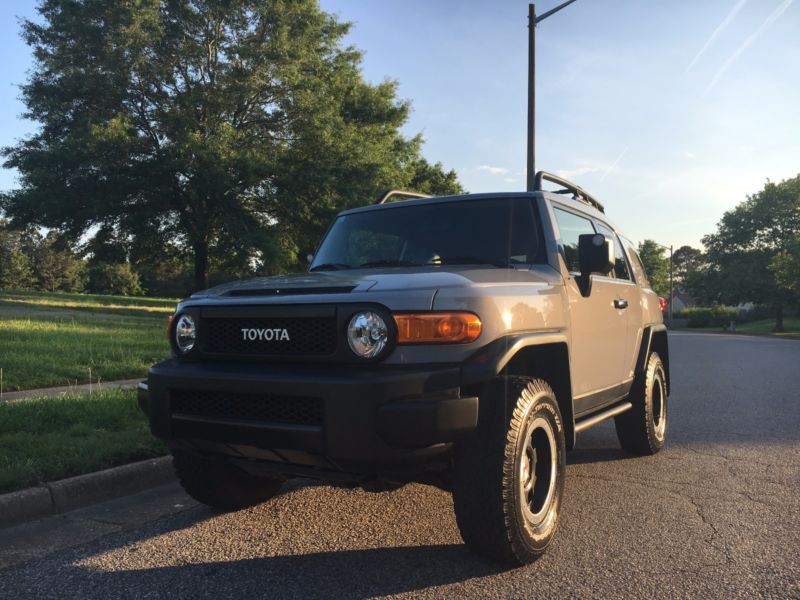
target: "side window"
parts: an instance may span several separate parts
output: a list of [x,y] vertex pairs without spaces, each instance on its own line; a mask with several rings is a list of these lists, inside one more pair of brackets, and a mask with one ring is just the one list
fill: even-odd
[[623,280],[632,280],[621,241],[618,236],[602,223],[597,223],[598,231],[603,234],[608,238],[614,241],[615,251],[615,263],[614,274],[615,278]]
[[578,247],[579,235],[596,233],[592,222],[588,219],[567,211],[554,207],[554,211],[560,234],[560,240],[559,249],[562,253],[568,268],[571,273],[580,273]]
[[640,285],[643,287],[649,288],[650,284],[647,278],[647,274],[644,268],[642,261],[637,252],[633,247],[634,246],[628,245],[629,254],[633,263],[635,263],[639,273],[641,273],[641,278]]

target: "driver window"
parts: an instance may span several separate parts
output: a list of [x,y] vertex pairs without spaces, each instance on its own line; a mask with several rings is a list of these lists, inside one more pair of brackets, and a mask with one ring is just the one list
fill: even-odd
[[570,273],[576,274],[580,272],[579,257],[578,248],[579,236],[583,234],[594,234],[596,232],[592,223],[589,219],[581,217],[573,213],[554,207],[554,211],[560,234],[559,249]]

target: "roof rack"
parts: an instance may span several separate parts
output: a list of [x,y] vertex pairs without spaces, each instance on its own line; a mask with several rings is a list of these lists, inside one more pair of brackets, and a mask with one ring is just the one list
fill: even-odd
[[543,191],[542,182],[549,181],[558,185],[562,186],[565,190],[559,190],[554,193],[567,193],[571,192],[573,195],[573,199],[580,201],[593,207],[605,214],[604,206],[597,200],[587,192],[575,184],[563,178],[553,174],[542,171],[538,171],[535,176],[534,191]]
[[398,196],[413,198],[431,198],[431,195],[401,190],[389,190],[380,197],[374,204],[379,205],[386,203],[391,197]]

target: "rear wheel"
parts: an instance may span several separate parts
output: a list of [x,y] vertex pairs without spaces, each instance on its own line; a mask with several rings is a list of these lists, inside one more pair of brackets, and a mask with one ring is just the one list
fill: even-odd
[[456,446],[453,488],[455,514],[462,537],[473,552],[496,560],[517,565],[530,563],[544,553],[556,530],[563,492],[565,468],[565,449],[563,425],[558,405],[553,391],[545,381],[520,377],[495,378],[481,396],[478,431]]
[[277,478],[258,477],[247,473],[219,458],[206,457],[178,448],[172,450],[174,468],[178,479],[184,490],[194,499],[209,506],[224,510],[237,510],[263,502],[276,495],[285,480]]
[[615,417],[615,425],[618,438],[623,449],[636,454],[650,455],[658,452],[664,445],[667,421],[667,396],[665,371],[659,355],[654,352],[649,355],[645,371],[635,383],[629,399],[633,405],[632,409]]

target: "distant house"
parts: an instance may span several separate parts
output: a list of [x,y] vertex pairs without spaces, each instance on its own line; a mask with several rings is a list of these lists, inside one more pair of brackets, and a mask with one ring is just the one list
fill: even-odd
[[696,304],[693,298],[691,298],[688,294],[681,290],[675,290],[672,297],[672,308],[673,312],[677,313]]

